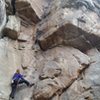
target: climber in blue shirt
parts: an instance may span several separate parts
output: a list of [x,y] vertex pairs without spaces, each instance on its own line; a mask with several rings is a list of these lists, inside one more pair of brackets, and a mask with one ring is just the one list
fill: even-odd
[[26,85],[30,87],[34,85],[34,83],[30,84],[27,80],[24,79],[23,75],[20,74],[20,70],[18,69],[17,68],[16,72],[12,78],[12,81],[11,86],[12,90],[10,94],[10,98],[12,98],[13,99],[18,85],[19,84],[25,83]]
[[14,80],[23,79],[23,75],[21,75],[18,71],[17,69],[17,73],[15,73],[12,79],[14,82]]

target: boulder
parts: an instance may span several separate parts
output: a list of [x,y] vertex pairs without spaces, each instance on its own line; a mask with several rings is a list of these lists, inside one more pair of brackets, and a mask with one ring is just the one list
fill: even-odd
[[20,21],[17,17],[13,16],[8,16],[8,21],[3,31],[4,36],[7,36],[12,39],[17,39],[20,31]]
[[[33,7],[34,1],[28,0],[17,0],[16,3],[16,13],[17,11],[16,15],[20,17],[22,19],[22,23],[26,25],[26,24],[31,25],[33,25],[39,22],[40,20],[40,19],[35,10],[34,9],[34,5]],[[12,8],[12,7],[9,0],[6,0],[6,1],[8,5],[7,10],[7,11],[8,16],[10,14],[11,16]],[[35,7],[37,7],[36,5]]]

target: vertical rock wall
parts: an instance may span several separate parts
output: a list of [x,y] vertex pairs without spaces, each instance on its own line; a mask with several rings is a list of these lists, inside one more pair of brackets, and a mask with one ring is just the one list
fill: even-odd
[[[34,86],[28,87],[24,84],[18,85],[17,89],[14,100],[100,100],[100,95],[99,91],[100,91],[99,87],[100,83],[99,79],[100,77],[99,73],[100,73],[99,63],[100,53],[97,49],[92,49],[96,45],[100,45],[99,25],[100,27],[99,18],[99,13],[98,9],[99,9],[98,1],[96,0],[52,0],[16,0],[17,16],[7,15],[8,19],[5,27],[3,32],[4,36],[0,41],[0,96],[0,100],[8,100],[11,90],[10,85],[12,76],[17,68],[21,69],[21,72],[30,83],[34,83]],[[0,0],[0,26],[1,30],[5,24],[5,20],[6,16],[5,11],[5,4],[3,0]],[[39,47],[40,46],[45,49],[47,51],[42,51]],[[9,14],[11,14],[11,9],[7,8]],[[94,28],[93,26],[95,21],[96,23]],[[86,12],[83,14],[84,10]],[[35,38],[35,33],[37,35]],[[39,45],[37,44],[35,43],[40,43]],[[88,19],[92,18],[92,20]],[[7,0],[5,1],[11,1]],[[91,50],[87,51],[89,49]],[[95,9],[94,7],[95,4]],[[93,19],[93,24],[92,22]],[[81,51],[86,51],[84,52]]]
[[13,74],[17,68],[20,68],[21,64],[21,58],[19,53],[18,50],[17,50],[13,47],[16,47],[17,44],[15,44],[17,43],[6,38],[4,39],[0,39],[0,77],[1,75],[0,82],[0,100],[6,100],[6,99],[8,100],[10,92],[10,88],[11,80]]

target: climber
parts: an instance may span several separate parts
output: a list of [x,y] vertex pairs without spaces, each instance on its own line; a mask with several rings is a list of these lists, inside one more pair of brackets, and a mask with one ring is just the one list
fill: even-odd
[[12,10],[12,14],[15,15],[16,13],[16,5],[15,7],[16,0],[11,0]]
[[25,83],[26,85],[30,87],[34,85],[34,83],[30,84],[30,83],[22,77],[24,76],[20,74],[20,70],[18,69],[17,68],[16,72],[12,78],[11,86],[12,90],[10,95],[11,96],[9,97],[13,99],[18,85],[19,84]]

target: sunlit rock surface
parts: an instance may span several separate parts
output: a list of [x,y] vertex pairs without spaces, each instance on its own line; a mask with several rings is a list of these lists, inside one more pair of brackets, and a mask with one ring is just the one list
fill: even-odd
[[17,68],[20,68],[21,64],[21,58],[19,53],[18,50],[14,49],[13,46],[17,47],[16,46],[16,42],[10,40],[5,38],[6,39],[1,39],[0,42],[0,76],[2,76],[0,79],[0,100],[8,100],[10,92],[10,87],[11,79],[13,74]]

